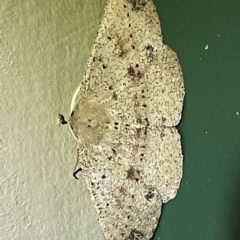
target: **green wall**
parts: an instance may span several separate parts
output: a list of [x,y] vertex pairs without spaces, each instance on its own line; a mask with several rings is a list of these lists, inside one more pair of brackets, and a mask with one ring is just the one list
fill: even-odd
[[[240,0],[220,0],[216,1],[198,0],[155,0],[161,23],[164,40],[178,55],[184,75],[186,92],[184,107],[183,118],[179,128],[182,138],[184,157],[184,173],[180,189],[176,198],[164,206],[159,228],[154,239],[169,240],[235,240],[240,239]],[[209,49],[204,50],[207,44]]]

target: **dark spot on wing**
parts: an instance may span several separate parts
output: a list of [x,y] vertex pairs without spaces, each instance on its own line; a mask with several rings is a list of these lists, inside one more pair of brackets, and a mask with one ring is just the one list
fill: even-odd
[[102,56],[101,55],[99,56],[94,56],[93,58],[93,62],[98,62],[96,61],[102,62]]
[[144,0],[128,0],[129,3],[132,4],[132,10],[134,11],[138,11],[142,10],[145,6],[146,5],[146,1]]
[[131,65],[127,70],[129,75],[131,76],[135,76],[135,71],[133,67]]
[[138,138],[140,137],[142,129],[140,128],[136,128],[136,134]]
[[117,151],[113,148],[111,148],[112,151],[115,156],[117,153]]
[[134,168],[132,166],[127,170],[127,174],[126,178],[129,179],[134,180],[138,182],[139,181],[141,177],[141,173],[140,170],[138,170]]
[[117,93],[115,92],[113,92],[112,96],[113,100],[117,100],[118,98]]
[[146,125],[144,131],[145,136],[147,133],[148,128],[150,124],[149,125],[149,121],[148,118],[143,119],[145,120]]
[[[143,75],[140,71],[136,70],[131,66],[127,69],[127,71],[128,75],[132,77],[134,79],[138,78],[137,79],[143,78],[142,77]],[[137,69],[139,65],[137,63],[136,65]]]
[[103,69],[107,69],[105,68],[109,67],[105,64],[102,65]]
[[154,51],[154,49],[152,45],[148,44],[145,48],[147,51],[152,52]]
[[149,43],[146,47],[145,45],[144,51],[147,58],[150,63],[154,58],[154,53],[153,55],[154,49],[155,48],[151,45]]
[[124,239],[127,240],[138,240],[145,239],[145,238],[144,234],[140,231],[136,229],[131,229],[130,235],[126,238]]
[[143,122],[141,118],[137,118],[137,123],[139,124],[143,124]]
[[154,195],[154,190],[151,188],[150,188],[147,193],[144,197],[149,201],[153,198],[155,194]]

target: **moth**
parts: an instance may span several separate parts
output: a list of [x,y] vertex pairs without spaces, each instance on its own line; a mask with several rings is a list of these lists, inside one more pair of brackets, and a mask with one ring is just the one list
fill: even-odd
[[180,121],[185,91],[182,72],[176,53],[163,43],[159,19],[152,0],[107,0],[106,6],[96,38],[79,87],[73,99],[69,121],[72,132],[78,144],[78,160],[76,168],[76,172],[84,177],[97,213],[102,232],[106,240],[118,240],[149,239],[153,236],[160,217],[162,204],[167,202],[175,197],[181,181],[183,159],[180,136],[176,128]]

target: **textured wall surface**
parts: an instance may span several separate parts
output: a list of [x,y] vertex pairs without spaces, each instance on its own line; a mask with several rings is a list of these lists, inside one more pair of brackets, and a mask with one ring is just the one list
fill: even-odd
[[0,157],[0,239],[92,239],[102,239],[102,237],[93,206],[89,200],[89,196],[83,179],[76,181],[72,176],[76,158],[75,142],[67,126],[63,126],[58,123],[58,113],[69,114],[71,99],[80,81],[88,55],[98,27],[105,1],[85,0],[43,0],[39,1],[29,0],[20,1],[14,0],[2,0],[0,6],[0,79],[1,84]]

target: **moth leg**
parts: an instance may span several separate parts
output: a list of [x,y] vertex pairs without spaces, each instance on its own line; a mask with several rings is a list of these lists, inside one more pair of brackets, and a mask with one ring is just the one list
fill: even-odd
[[78,180],[79,179],[77,175],[78,173],[82,171],[82,169],[79,165],[78,167],[79,162],[77,160],[76,166],[75,164],[75,169],[73,173],[73,177]]

